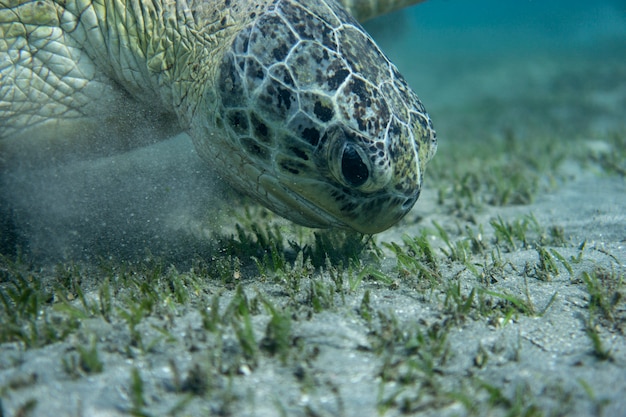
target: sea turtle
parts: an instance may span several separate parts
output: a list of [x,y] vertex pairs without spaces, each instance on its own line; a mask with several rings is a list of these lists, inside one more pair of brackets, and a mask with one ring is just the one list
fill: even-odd
[[98,150],[104,144],[122,149],[143,144],[141,138],[161,139],[180,131],[189,132],[198,153],[225,180],[279,214],[298,223],[313,227],[341,227],[364,233],[378,233],[396,223],[412,208],[420,192],[425,165],[436,152],[436,138],[432,123],[416,94],[350,13],[365,18],[414,0],[344,0],[345,7],[331,0],[0,0],[0,159],[5,166],[15,163],[21,150],[49,161],[72,149]]

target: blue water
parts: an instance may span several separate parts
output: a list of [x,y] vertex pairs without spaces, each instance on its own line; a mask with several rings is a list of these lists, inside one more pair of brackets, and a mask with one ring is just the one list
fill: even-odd
[[505,128],[534,135],[533,130],[592,136],[626,128],[626,1],[610,0],[591,1],[535,0],[430,0],[399,12],[371,21],[365,25],[381,48],[400,69],[429,111],[442,140],[453,140],[461,136],[466,139],[492,133]]
[[484,30],[493,30],[511,34],[530,30],[559,37],[564,36],[570,38],[572,34],[579,34],[591,28],[595,33],[626,33],[626,2],[614,0],[579,1],[561,0],[446,0],[431,0],[408,12],[412,21],[429,30],[436,30],[452,28],[463,29],[479,27]]
[[429,37],[442,38],[456,41],[460,47],[475,39],[474,34],[496,46],[511,42],[522,47],[569,46],[585,46],[600,39],[621,37],[626,43],[626,2],[614,0],[595,1],[533,0],[431,0],[407,10],[407,20],[417,28],[417,32]]

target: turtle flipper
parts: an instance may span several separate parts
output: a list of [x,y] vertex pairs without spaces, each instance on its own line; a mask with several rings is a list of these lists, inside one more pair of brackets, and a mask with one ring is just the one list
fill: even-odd
[[73,154],[88,156],[115,153],[166,138],[180,131],[178,122],[171,116],[163,117],[163,111],[158,107],[137,102],[90,59],[85,48],[77,43],[66,31],[68,17],[63,17],[63,10],[51,2],[13,0],[0,3],[0,165],[28,162],[38,164],[43,161],[66,159]]
[[[154,113],[130,107],[138,104],[130,99],[119,103],[118,112],[113,112],[106,118],[87,116],[69,119],[57,118],[48,120],[33,127],[26,127],[12,134],[9,138],[0,140],[0,169],[27,164],[34,167],[90,158],[113,155],[161,141],[180,133],[179,122],[173,114]],[[130,111],[124,112],[125,107]]]

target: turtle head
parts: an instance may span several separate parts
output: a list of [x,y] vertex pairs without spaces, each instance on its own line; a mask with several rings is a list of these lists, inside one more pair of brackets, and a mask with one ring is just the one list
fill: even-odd
[[430,119],[418,98],[390,62],[354,19],[333,1],[298,2],[293,0],[277,0],[234,37],[230,48],[224,53],[219,69],[214,129],[228,133],[218,145],[216,135],[198,146],[211,148],[206,152],[229,181],[281,215],[301,224],[314,227],[343,227],[366,233],[376,233],[386,229],[402,218],[412,207],[419,196],[425,164],[436,152],[436,138]]

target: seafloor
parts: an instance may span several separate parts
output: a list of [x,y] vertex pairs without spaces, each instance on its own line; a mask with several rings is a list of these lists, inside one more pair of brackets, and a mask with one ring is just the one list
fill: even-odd
[[41,169],[16,170],[3,178],[3,192],[13,201],[16,224],[11,237],[23,249],[0,257],[0,416],[171,416],[222,415],[245,416],[366,416],[425,415],[436,416],[626,416],[626,6],[625,2],[434,1],[368,23],[368,28],[423,100],[437,128],[440,148],[427,173],[424,192],[413,211],[397,226],[368,240],[338,232],[320,232],[293,226],[220,187],[193,151],[187,135],[124,155]]

